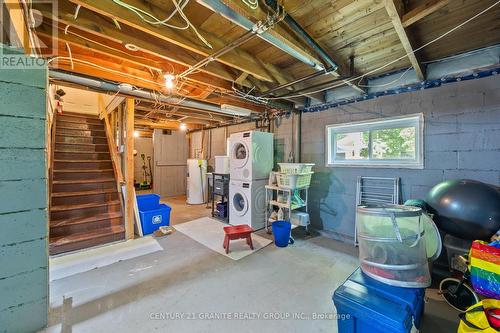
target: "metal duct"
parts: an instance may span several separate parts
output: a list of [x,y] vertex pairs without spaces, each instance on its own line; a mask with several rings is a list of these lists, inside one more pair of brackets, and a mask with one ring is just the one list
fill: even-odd
[[49,70],[49,77],[54,79],[90,87],[100,90],[124,93],[125,94],[136,97],[153,100],[158,100],[165,103],[174,104],[178,104],[182,106],[193,108],[229,115],[233,115],[233,112],[229,110],[223,110],[219,106],[190,99],[166,96],[161,96],[155,95],[150,92],[142,90],[134,90],[131,85],[123,84],[119,84],[111,83],[96,79],[89,78],[67,73],[53,70]]
[[[328,65],[328,66],[335,70],[339,67],[336,63],[324,49],[318,44],[316,42],[300,25],[293,17],[286,13],[284,19],[284,20],[294,32],[298,34],[311,48],[315,50],[315,52],[319,54]],[[265,0],[266,4],[271,7],[274,11],[278,11],[278,4],[276,0]]]
[[[196,1],[215,12],[220,14],[235,24],[248,30],[251,30],[254,25],[254,23],[229,7],[219,0],[198,0]],[[278,38],[267,32],[264,32],[258,35],[259,37],[304,63],[308,64],[318,70],[323,70],[324,68],[323,64],[314,61],[291,47]],[[335,63],[334,65],[335,69],[337,66]]]

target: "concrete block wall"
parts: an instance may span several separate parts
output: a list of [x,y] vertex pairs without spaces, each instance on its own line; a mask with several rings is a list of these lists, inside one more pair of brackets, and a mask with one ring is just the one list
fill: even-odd
[[48,309],[48,249],[47,244],[48,228],[47,205],[46,114],[46,99],[47,73],[46,69],[31,70],[11,69],[0,69],[0,227],[0,332],[35,332],[46,326]]
[[[356,176],[401,177],[402,200],[413,198],[423,198],[434,185],[444,180],[462,178],[473,179],[497,185],[500,185],[500,75],[484,78],[447,84],[442,87],[382,97],[377,99],[340,106],[326,111],[314,113],[305,113],[302,117],[302,161],[316,163],[309,204],[312,223],[315,227],[329,231],[346,240],[350,240],[354,235]],[[425,165],[424,170],[339,167],[329,168],[325,167],[325,125],[336,124],[395,116],[424,112]]]

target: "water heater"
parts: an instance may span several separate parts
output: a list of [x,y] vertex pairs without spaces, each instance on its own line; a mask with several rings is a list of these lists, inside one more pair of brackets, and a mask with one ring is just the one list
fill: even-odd
[[188,159],[187,162],[187,204],[201,204],[205,203],[205,195],[207,183],[207,160],[192,159]]

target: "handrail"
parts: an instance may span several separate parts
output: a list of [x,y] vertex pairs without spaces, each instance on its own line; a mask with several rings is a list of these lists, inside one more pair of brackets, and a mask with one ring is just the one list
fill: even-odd
[[103,99],[101,95],[99,95],[98,98],[99,101],[100,117],[102,116],[105,124],[105,131],[108,144],[108,148],[110,153],[111,158],[118,189],[121,193],[121,185],[123,185],[125,181],[122,172],[117,151],[115,146],[110,122],[109,115],[106,110]]
[[48,115],[50,136],[49,137],[50,142],[47,146],[49,150],[47,156],[48,154],[48,160],[47,164],[48,168],[48,176],[49,180],[48,189],[48,204],[49,210],[52,206],[52,198],[53,176],[53,165],[55,148],[56,134],[56,126],[57,110],[55,110],[50,114]]

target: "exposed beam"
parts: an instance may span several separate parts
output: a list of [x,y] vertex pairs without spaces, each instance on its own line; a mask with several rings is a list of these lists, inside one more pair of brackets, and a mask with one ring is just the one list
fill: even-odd
[[394,28],[413,67],[419,80],[422,81],[425,79],[424,71],[417,57],[413,52],[413,48],[409,38],[402,24],[401,18],[403,10],[403,4],[401,0],[385,0],[385,7],[394,27]]
[[[137,125],[148,126],[151,128],[167,129],[178,130],[179,128],[180,122],[176,121],[163,121],[155,122],[150,120],[144,119],[136,119],[135,124]],[[203,127],[197,124],[186,124],[186,125],[189,130],[202,128]]]
[[134,224],[135,215],[134,211],[135,207],[134,182],[134,134],[133,136],[134,128],[134,106],[135,102],[133,98],[127,98],[125,105],[125,134],[126,132],[125,141],[125,172],[124,176],[125,180],[125,227],[126,239],[134,239]]
[[[93,0],[71,0],[71,2],[100,14],[116,20],[122,24],[127,25],[156,37],[177,45],[190,51],[204,56],[208,56],[228,43],[213,34],[198,28],[199,32],[212,45],[212,49],[202,43],[190,29],[181,31],[176,30],[166,27],[147,24],[143,21],[133,12],[111,1]],[[269,81],[273,81],[273,79],[264,67],[259,63],[255,57],[247,52],[237,48],[227,53],[217,60],[224,64],[242,71],[245,71],[262,80]],[[128,4],[145,10],[160,18],[164,13],[157,7],[139,0],[127,0]],[[171,24],[181,25],[184,23],[175,16],[170,21]]]
[[402,17],[402,24],[404,28],[406,28],[422,19],[440,9],[446,5],[451,1],[449,0],[428,0],[404,14]]
[[[158,91],[163,91],[164,87],[163,78],[159,75],[153,75],[148,71],[139,69],[112,58],[100,57],[81,49],[77,47],[72,47],[72,53],[73,65],[69,57],[69,53],[66,49],[65,45],[61,44],[58,49],[59,55],[67,57],[62,59],[57,59],[49,63],[51,67],[86,75],[94,77],[99,77],[104,79],[121,83],[127,83],[142,88]],[[190,98],[199,100],[217,105],[229,104],[249,109],[256,112],[262,112],[265,107],[245,101],[239,98],[227,95],[220,95],[214,94],[206,96],[206,87],[188,86],[189,92],[182,92],[182,94]]]
[[[216,115],[205,114],[194,112],[189,110],[181,111],[178,110],[172,111],[173,110],[155,108],[148,106],[144,106],[138,105],[136,107],[136,111],[143,111],[152,113],[163,114],[169,114],[181,116],[188,116],[195,119],[207,120],[217,122],[224,122],[230,119],[230,117],[227,118]],[[183,110],[183,107],[178,109]]]
[[[137,52],[130,52],[120,43],[110,40],[106,40],[97,36],[88,36],[91,34],[71,27],[66,35],[63,28],[59,27],[59,33],[56,38],[62,42],[67,43],[71,46],[75,46],[110,57],[118,58],[121,61],[127,61],[137,66],[141,66],[155,71],[166,72],[170,72],[173,68],[176,73],[181,72],[188,67],[171,62],[167,62],[165,59],[157,58],[147,53]],[[189,81],[195,82],[226,91],[232,91],[232,86],[230,82],[221,78],[203,73],[195,73],[189,76]],[[52,38],[51,34],[52,28],[47,25],[43,24],[37,28],[37,35],[45,39]]]
[[31,49],[29,37],[29,33],[27,29],[27,25],[25,20],[23,7],[19,0],[5,0],[1,2],[5,4],[9,17],[12,28],[9,32],[9,39],[16,39],[15,40],[10,40],[10,43],[23,49],[26,55],[31,55]]
[[[74,13],[76,6],[66,0],[58,0],[58,6],[57,17],[54,16],[50,6],[39,3],[34,3],[35,8],[41,12],[45,17],[58,22],[65,26],[70,25],[69,31],[72,32],[75,27],[87,33],[85,36],[107,45],[109,41],[123,45],[130,44],[137,46],[141,51],[159,58],[187,67],[193,65],[203,58],[201,55],[193,54],[173,44],[159,39],[136,30],[124,25],[119,29],[109,20],[88,10],[84,9],[80,10],[77,19],[74,18]],[[227,66],[217,62],[212,62],[205,67],[200,69],[200,72],[209,74],[231,82],[237,77]],[[251,85],[243,81],[239,84],[246,86]],[[194,79],[196,76],[190,77]]]

